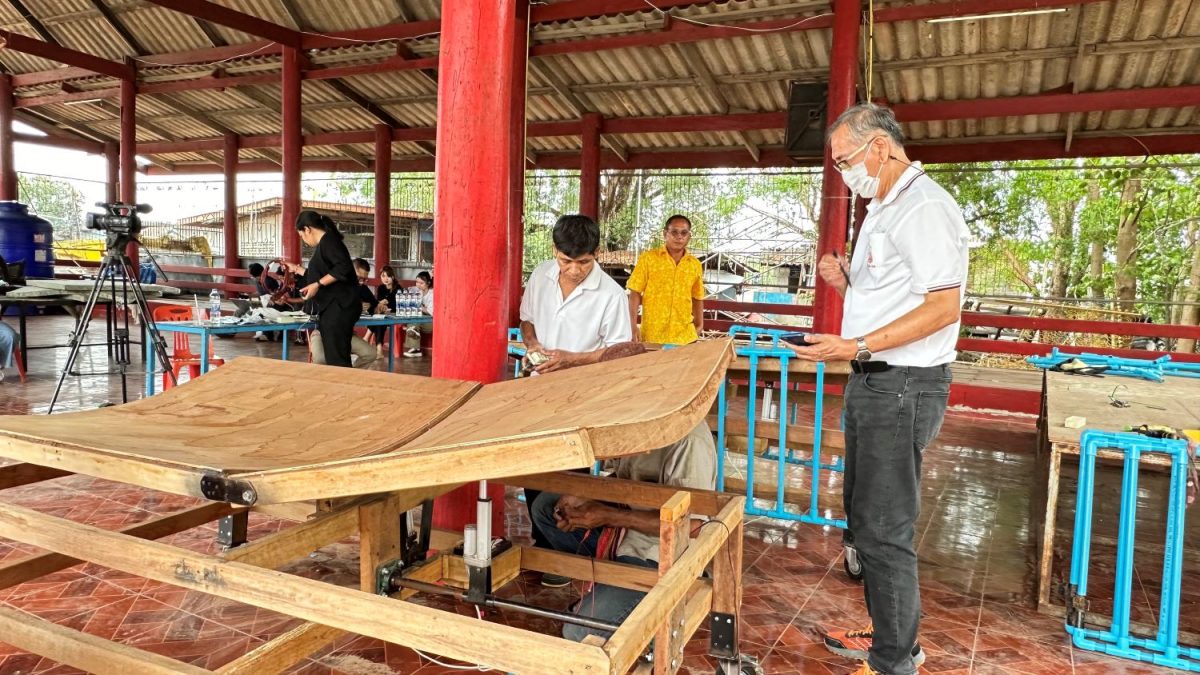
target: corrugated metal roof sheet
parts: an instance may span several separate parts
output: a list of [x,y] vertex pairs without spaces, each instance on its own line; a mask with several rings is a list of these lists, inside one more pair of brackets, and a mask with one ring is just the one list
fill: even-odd
[[[1200,84],[1200,13],[1190,3],[1167,0],[1108,0],[1070,7],[1059,13],[943,23],[909,21],[875,24],[873,96],[897,103],[1030,95],[1055,90],[1080,92]],[[538,57],[530,65],[527,116],[531,122],[573,120],[590,110],[612,118],[785,111],[789,81],[827,80],[831,34],[823,29],[749,33],[735,38],[676,45],[626,48]],[[281,116],[268,105],[280,99],[277,84],[243,89],[193,91],[139,98],[139,140],[208,138],[218,135],[214,124],[248,135],[280,133]],[[1200,128],[1196,107],[1178,108],[908,123],[904,128],[910,138],[933,143],[968,138],[999,138],[1153,130]],[[319,33],[438,18],[440,1],[294,0],[299,15],[292,17],[279,0],[220,0],[219,4],[292,28],[300,23]],[[135,54],[87,0],[25,0],[31,10],[63,46],[114,60]],[[435,123],[437,82],[426,73],[410,70],[348,77],[345,82],[406,126],[425,127]],[[115,13],[147,50],[160,54],[213,46],[195,18],[138,0],[107,0]],[[675,25],[691,21],[726,23],[824,16],[831,10],[825,0],[732,0],[672,10]],[[210,75],[218,67],[230,75],[279,72],[279,57],[255,51],[257,38],[218,25],[211,29],[221,43],[248,45],[240,57],[218,63],[167,67],[150,57],[139,60],[140,78],[157,81]],[[540,24],[532,31],[536,44],[545,44],[660,31],[665,25],[663,14],[650,8],[628,14]],[[334,131],[370,129],[379,120],[323,81],[307,81],[303,89],[303,113],[307,128]],[[629,149],[743,148],[746,142],[767,148],[783,143],[783,130],[633,134],[614,139]],[[118,134],[114,100],[106,105],[50,103],[38,109],[47,116],[112,139]],[[392,46],[359,43],[309,53],[312,62],[325,66],[375,62],[394,53]],[[59,64],[0,49],[0,65],[16,74],[53,69]],[[578,137],[530,138],[530,148],[538,154],[578,150]],[[0,3],[0,28],[32,36],[34,32],[7,3]],[[417,56],[437,55],[438,41],[435,35],[404,43]],[[110,90],[116,82],[100,76],[71,82],[77,90]],[[53,95],[61,90],[57,83],[21,88],[18,97]],[[396,143],[393,150],[400,156],[428,157],[416,143]],[[307,148],[306,156],[343,157],[337,148]],[[204,161],[196,152],[164,155],[163,161]],[[905,1],[875,3],[876,10],[918,4]],[[707,87],[696,67],[698,61],[718,86]],[[369,157],[372,147],[361,143],[349,149]]]

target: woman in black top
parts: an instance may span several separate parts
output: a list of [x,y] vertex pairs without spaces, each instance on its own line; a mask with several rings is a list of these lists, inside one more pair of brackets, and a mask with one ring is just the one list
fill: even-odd
[[293,263],[287,264],[294,273],[304,275],[304,285],[300,290],[301,297],[305,300],[308,311],[316,314],[328,366],[351,367],[351,338],[361,310],[356,276],[350,255],[334,222],[329,217],[307,210],[300,212],[295,225],[304,243],[314,248],[308,267]]
[[[380,284],[376,289],[374,299],[374,312],[378,314],[392,314],[395,310],[395,293],[400,289],[399,280],[394,269],[390,266],[385,266],[380,269]],[[377,348],[380,356],[384,355],[384,345],[388,331],[387,326],[371,327],[371,332],[375,335]]]

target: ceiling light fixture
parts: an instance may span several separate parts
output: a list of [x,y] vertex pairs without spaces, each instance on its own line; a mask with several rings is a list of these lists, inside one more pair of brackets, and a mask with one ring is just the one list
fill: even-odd
[[946,17],[932,19],[928,19],[926,23],[943,23],[967,21],[1032,15],[1056,13],[1064,13],[1069,10],[1063,6],[1059,8],[1048,8],[996,13]]

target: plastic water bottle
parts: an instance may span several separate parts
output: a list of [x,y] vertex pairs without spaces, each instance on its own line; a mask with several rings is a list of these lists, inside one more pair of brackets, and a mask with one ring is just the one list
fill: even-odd
[[403,316],[403,308],[402,303],[403,299],[404,289],[400,288],[395,292],[394,307],[395,316],[399,317]]
[[212,323],[217,323],[221,315],[221,297],[219,291],[214,288],[211,292],[209,298],[209,318]]

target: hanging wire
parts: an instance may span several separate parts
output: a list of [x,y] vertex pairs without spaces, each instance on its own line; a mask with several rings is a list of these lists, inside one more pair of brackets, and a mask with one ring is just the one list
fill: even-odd
[[712,23],[703,21],[672,13],[656,5],[650,0],[642,0],[648,7],[662,16],[698,26],[734,29],[750,33],[770,33],[790,30],[815,20],[833,16],[832,12],[825,13],[803,18],[791,24],[772,28],[755,28],[735,25]]

